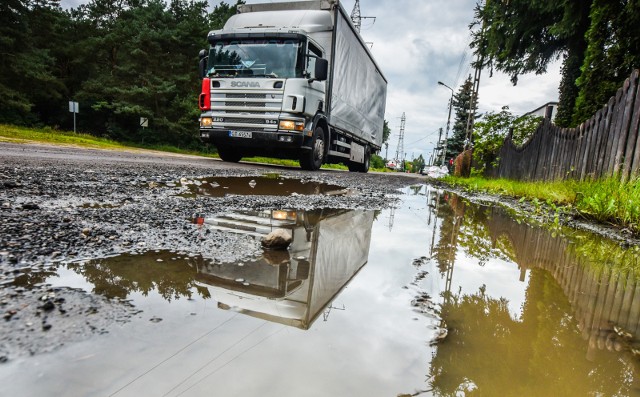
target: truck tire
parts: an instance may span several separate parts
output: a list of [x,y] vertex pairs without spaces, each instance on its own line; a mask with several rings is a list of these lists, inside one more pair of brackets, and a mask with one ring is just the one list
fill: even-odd
[[311,141],[311,150],[302,152],[300,159],[300,167],[305,170],[314,171],[320,169],[323,162],[325,147],[325,139],[323,127],[317,126],[314,131]]
[[366,146],[365,149],[364,159],[364,163],[361,166],[360,172],[364,173],[368,172],[370,167],[371,153],[369,146]]
[[223,161],[235,163],[239,162],[242,158],[242,154],[236,150],[227,146],[219,145],[221,146],[217,146],[217,150],[220,157]]

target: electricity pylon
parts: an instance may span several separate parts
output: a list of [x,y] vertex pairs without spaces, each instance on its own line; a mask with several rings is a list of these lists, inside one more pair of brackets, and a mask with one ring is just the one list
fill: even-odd
[[401,124],[400,129],[397,149],[396,153],[395,160],[399,162],[403,160],[404,152],[404,147],[403,149],[404,141],[405,122],[406,120],[405,113],[403,112],[401,119]]
[[359,0],[356,0],[351,14],[350,17],[353,23],[355,28],[358,33],[360,32],[361,28],[362,19],[374,19],[374,22],[376,17],[365,17],[361,16]]

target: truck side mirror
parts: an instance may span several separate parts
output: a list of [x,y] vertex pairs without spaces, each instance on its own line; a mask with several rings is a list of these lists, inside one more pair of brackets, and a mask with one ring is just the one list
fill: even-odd
[[328,62],[327,60],[322,58],[317,58],[319,59],[316,59],[314,75],[314,80],[323,81],[327,80],[328,74]]
[[206,55],[206,50],[202,49],[199,53],[199,72],[200,78],[204,78],[205,76],[207,62],[208,58]]

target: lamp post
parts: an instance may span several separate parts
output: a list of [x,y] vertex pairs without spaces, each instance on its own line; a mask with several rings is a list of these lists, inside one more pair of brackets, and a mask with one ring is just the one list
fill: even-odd
[[451,90],[451,95],[449,103],[449,109],[446,129],[444,141],[444,148],[442,158],[442,163],[443,165],[446,158],[447,145],[448,135],[450,127],[450,119],[452,106],[452,102],[454,94],[454,90],[452,88],[440,81],[438,81],[438,84],[443,86]]

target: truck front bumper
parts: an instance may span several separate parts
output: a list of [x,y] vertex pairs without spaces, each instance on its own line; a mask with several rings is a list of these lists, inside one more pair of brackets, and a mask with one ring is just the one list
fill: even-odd
[[263,148],[300,148],[304,140],[304,132],[274,131],[239,131],[224,129],[209,128],[205,129],[200,128],[200,137],[201,141],[208,143],[229,145],[234,147],[258,149]]

